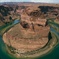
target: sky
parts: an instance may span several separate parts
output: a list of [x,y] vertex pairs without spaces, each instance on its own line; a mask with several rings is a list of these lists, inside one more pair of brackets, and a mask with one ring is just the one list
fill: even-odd
[[59,0],[0,0],[0,2],[39,2],[50,3],[59,3]]

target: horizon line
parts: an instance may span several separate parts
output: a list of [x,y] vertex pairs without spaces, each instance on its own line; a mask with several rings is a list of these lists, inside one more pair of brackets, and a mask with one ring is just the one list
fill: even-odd
[[[14,3],[42,3],[53,4],[59,4],[59,3],[47,2],[15,2],[14,0]],[[9,1],[11,2],[0,2],[1,3],[8,3],[12,2],[13,4],[13,1]]]

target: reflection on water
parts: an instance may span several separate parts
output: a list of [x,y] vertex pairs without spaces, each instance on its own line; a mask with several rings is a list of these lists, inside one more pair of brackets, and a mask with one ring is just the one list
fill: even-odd
[[18,23],[19,22],[21,21],[17,19],[13,22],[14,25]]

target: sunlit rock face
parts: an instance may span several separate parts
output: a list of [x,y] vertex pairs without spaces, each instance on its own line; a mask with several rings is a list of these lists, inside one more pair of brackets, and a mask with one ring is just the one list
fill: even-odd
[[10,11],[10,14],[12,14],[3,18],[8,18],[11,19],[11,17],[9,18],[9,16],[12,16],[12,20],[14,21],[16,19],[20,19],[20,23],[19,23],[15,25],[6,32],[3,36],[4,43],[7,45],[8,49],[8,51],[12,53],[14,55],[16,55],[20,57],[20,56],[31,55],[31,56],[37,53],[35,52],[38,52],[40,54],[38,51],[38,50],[42,49],[47,45],[49,41],[49,36],[48,38],[49,34],[52,34],[48,31],[50,31],[50,27],[49,27],[47,19],[50,18],[56,18],[55,22],[58,22],[59,21],[58,18],[59,20],[58,15],[59,17],[58,11],[59,13],[58,7],[56,7],[50,6],[52,7],[48,6],[40,6],[40,7],[37,5],[33,6],[30,4],[31,5],[26,5],[26,4],[21,6],[19,3],[17,10],[16,7],[18,6],[12,6],[14,10]]
[[[48,34],[50,29],[49,26],[45,26],[46,22],[44,22],[44,20],[39,21],[41,20],[37,21],[39,20],[34,21],[28,20],[29,21],[25,20],[21,20],[21,22],[13,27],[3,35],[3,39],[5,43],[6,43],[9,48],[9,50],[11,46],[12,47],[15,49],[11,50],[13,49],[10,50],[12,54],[13,52],[12,51],[14,51],[17,56],[21,56],[22,54],[31,53],[33,50],[35,54],[35,51],[45,46],[48,42]],[[45,23],[45,24],[44,25],[44,23]]]

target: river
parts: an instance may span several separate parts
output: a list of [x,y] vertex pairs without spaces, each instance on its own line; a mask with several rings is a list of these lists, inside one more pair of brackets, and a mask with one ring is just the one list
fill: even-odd
[[[54,45],[55,46],[51,46],[54,47],[46,53],[41,56],[33,58],[32,59],[59,59],[59,24],[53,22],[49,22],[50,28],[50,32],[51,32],[53,37],[55,37],[51,40],[52,41],[47,44],[48,46],[53,40],[54,38],[56,42]],[[6,25],[4,25],[1,27],[0,28],[0,58],[3,59],[20,59],[22,58],[17,58],[14,56],[8,53],[7,48],[6,50],[6,45],[3,40],[2,38],[3,34],[7,31],[13,26],[20,22],[20,20],[16,20],[11,23]],[[28,59],[26,58],[24,58],[24,59]],[[29,59],[30,59],[32,58],[28,58]],[[43,52],[42,50],[41,52]]]

